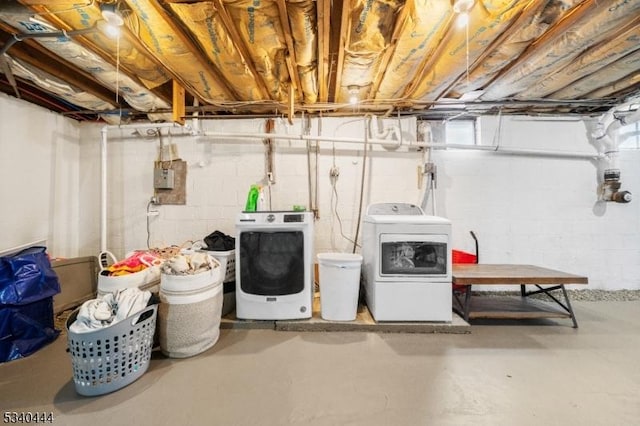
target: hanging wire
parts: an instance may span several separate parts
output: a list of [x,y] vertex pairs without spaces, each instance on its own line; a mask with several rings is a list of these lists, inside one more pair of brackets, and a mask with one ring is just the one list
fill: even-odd
[[122,107],[119,102],[119,94],[120,72],[120,33],[118,33],[116,40],[116,89],[115,98],[116,104],[119,108],[119,123],[122,119]]
[[466,83],[468,87],[470,82],[469,73],[469,20],[469,16],[468,15],[465,24],[466,42],[465,40],[466,54]]
[[146,220],[147,243],[147,249],[151,249],[150,244],[150,208],[153,203],[153,200],[150,200],[147,205],[147,210],[146,208],[147,213]]

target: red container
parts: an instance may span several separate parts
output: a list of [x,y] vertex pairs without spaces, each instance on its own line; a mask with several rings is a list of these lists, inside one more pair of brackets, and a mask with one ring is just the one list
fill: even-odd
[[457,264],[470,264],[477,263],[477,255],[466,252],[453,249],[452,252],[452,263]]
[[[477,263],[477,255],[454,249],[452,252],[452,264],[473,264]],[[453,291],[462,293],[466,291],[467,286],[452,284]]]

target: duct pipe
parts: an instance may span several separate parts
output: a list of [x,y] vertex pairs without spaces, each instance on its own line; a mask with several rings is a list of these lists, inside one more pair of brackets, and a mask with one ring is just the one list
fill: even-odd
[[[372,139],[386,139],[391,132],[396,141],[400,141],[400,130],[399,126],[393,125],[389,126],[385,129],[381,117],[375,117],[376,120],[370,120],[369,125],[369,137]],[[375,121],[375,133],[373,127],[373,123]]]
[[15,43],[28,39],[47,38],[62,38],[69,39],[74,36],[81,35],[93,32],[97,30],[96,25],[88,28],[68,31],[45,32],[39,33],[12,34],[12,38],[8,39],[2,48],[0,48],[0,56],[4,55]]
[[[630,124],[640,121],[640,107],[633,110],[630,109],[637,104],[637,100],[634,100],[607,112],[598,122],[595,130],[592,135],[597,143],[601,144],[603,152],[603,174],[598,189],[599,198],[604,201],[612,201],[620,203],[629,203],[633,197],[629,191],[620,191],[621,186],[620,177],[620,170],[618,166],[619,140],[618,132],[621,127]],[[621,113],[632,112],[626,116],[620,116]]]

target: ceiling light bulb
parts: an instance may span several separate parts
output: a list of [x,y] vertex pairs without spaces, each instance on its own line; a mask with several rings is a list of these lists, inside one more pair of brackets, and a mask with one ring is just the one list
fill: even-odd
[[456,19],[456,24],[459,28],[463,28],[468,25],[469,21],[469,17],[468,13],[464,12],[460,13]]
[[111,3],[109,4],[102,4],[100,7],[102,16],[108,24],[115,27],[119,27],[124,25],[124,19],[120,14],[117,9],[117,3]]
[[348,86],[349,99],[349,103],[353,105],[357,104],[359,100],[359,87],[357,86]]
[[108,24],[104,26],[104,32],[108,37],[113,38],[117,38],[120,34],[120,27],[109,23],[106,23]]
[[96,22],[97,29],[106,36],[113,39],[120,37],[121,27],[112,25],[105,20],[100,20]]

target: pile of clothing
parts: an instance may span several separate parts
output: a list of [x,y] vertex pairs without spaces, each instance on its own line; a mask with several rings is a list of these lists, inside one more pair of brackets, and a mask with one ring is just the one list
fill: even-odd
[[164,259],[156,255],[152,252],[142,251],[134,251],[134,252],[121,261],[114,263],[108,266],[102,271],[102,275],[109,276],[120,276],[138,272],[152,266],[157,266],[163,263]]
[[220,263],[214,258],[203,252],[189,252],[187,251],[172,257],[163,263],[162,268],[162,273],[169,275],[193,275],[220,267]]
[[74,333],[85,333],[95,331],[115,324],[127,318],[144,309],[148,304],[151,298],[151,292],[147,291],[143,291],[137,288],[128,288],[123,290],[119,290],[113,293],[107,293],[96,298],[84,302],[79,311],[76,320],[69,326],[69,330]]

